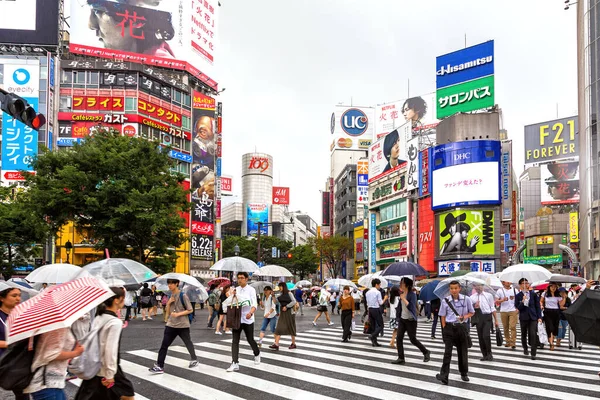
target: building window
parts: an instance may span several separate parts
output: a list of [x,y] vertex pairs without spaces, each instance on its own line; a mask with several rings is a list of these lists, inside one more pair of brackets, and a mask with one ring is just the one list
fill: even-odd
[[136,112],[137,110],[137,100],[136,98],[126,97],[125,100],[125,111],[128,112]]
[[173,102],[178,105],[181,105],[182,99],[182,94],[181,92],[177,90],[173,90],[174,94]]
[[98,86],[99,82],[99,72],[89,71],[87,73],[87,82],[89,85]]
[[79,88],[83,88],[85,87],[85,83],[86,75],[85,71],[73,71],[73,86]]
[[188,109],[191,108],[191,97],[189,94],[185,93],[183,93],[183,106],[187,107]]
[[61,84],[71,84],[72,82],[72,71],[65,71],[63,70],[61,74]]
[[186,116],[182,116],[182,129],[188,131],[191,129],[190,122],[191,124],[191,122],[190,118]]
[[384,206],[381,207],[380,216],[380,222],[384,222],[390,220],[406,216],[406,209],[407,207],[405,199],[400,202],[397,202],[390,205]]
[[183,143],[183,150],[187,152],[190,152],[191,144],[191,142],[187,140],[184,140]]
[[59,99],[59,111],[61,111],[68,112],[72,110],[72,100],[70,96],[67,96],[61,95]]

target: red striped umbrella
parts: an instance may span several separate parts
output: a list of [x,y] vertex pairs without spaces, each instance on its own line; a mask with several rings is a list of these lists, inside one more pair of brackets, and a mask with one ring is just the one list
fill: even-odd
[[7,339],[8,344],[37,335],[63,328],[69,327],[78,319],[114,294],[106,283],[94,277],[84,277],[55,286],[50,287],[38,295],[16,306],[11,312],[7,322]]

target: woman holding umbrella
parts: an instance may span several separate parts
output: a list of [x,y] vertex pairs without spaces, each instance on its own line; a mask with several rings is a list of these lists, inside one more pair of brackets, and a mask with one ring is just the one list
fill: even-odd
[[[21,301],[21,293],[20,289],[14,288],[8,288],[0,292],[0,356],[4,353],[7,347],[6,336],[6,321],[11,312]],[[24,400],[29,399],[29,395],[24,395],[22,391],[14,391],[15,399],[18,400]]]

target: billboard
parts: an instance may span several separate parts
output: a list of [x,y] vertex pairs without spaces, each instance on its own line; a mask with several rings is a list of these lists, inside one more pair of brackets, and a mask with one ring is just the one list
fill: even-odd
[[429,147],[419,153],[419,173],[420,177],[419,188],[419,196],[423,197],[431,194],[431,172],[430,161],[432,157],[432,147]]
[[456,209],[452,211],[441,213],[436,215],[438,227],[438,248],[440,257],[455,257],[456,255],[483,256],[494,256],[496,252],[495,239],[495,212],[491,210]]
[[359,107],[337,106],[331,116],[330,123],[330,130],[334,138],[333,149],[355,149],[366,148],[365,140],[372,140],[374,129],[374,109],[369,107]]
[[429,199],[418,199],[418,236],[417,245],[418,263],[428,271],[432,272],[435,270],[434,259],[435,255],[434,240],[434,231],[435,219],[434,214],[430,207],[430,203]]
[[273,204],[284,205],[289,205],[290,203],[290,191],[288,187],[273,187],[272,190]]
[[[212,261],[214,245],[213,246],[215,215],[215,177],[215,100],[194,90],[192,104],[192,139],[191,200],[193,207],[191,229],[192,251],[192,259],[198,259]],[[210,249],[206,241],[209,237],[211,241]],[[194,251],[194,243],[197,246]]]
[[[19,46],[24,45],[38,47],[42,47],[49,50],[57,47],[59,38],[59,0],[4,0],[0,2],[0,43]],[[41,51],[37,50],[31,49],[26,52],[35,53],[46,53],[45,49]],[[0,53],[10,52],[10,45],[6,50],[0,47]]]
[[409,123],[405,123],[403,126],[389,133],[375,142],[369,149],[369,182],[379,179],[399,169],[405,164],[407,157],[406,142],[412,138],[412,130]]
[[[18,171],[34,171],[30,165],[32,158],[38,154],[38,132],[11,117],[8,113],[2,113],[2,137],[1,148],[2,174],[1,181],[7,185],[24,179]],[[8,92],[17,94],[26,100],[34,109],[38,111],[39,89],[39,61],[35,60],[24,63],[4,63],[4,81],[3,88]]]
[[553,120],[531,125],[525,126],[524,131],[524,142],[525,164],[540,163],[579,156],[579,137],[578,116]]
[[409,122],[414,132],[420,132],[430,130],[435,128],[439,122],[434,116],[435,94],[430,94],[417,96],[388,103],[375,106],[375,132],[374,139],[377,140],[396,129]]
[[570,212],[569,215],[569,241],[570,243],[574,243],[579,242],[579,238],[578,217],[578,213],[576,212]]
[[563,260],[562,253],[558,254],[546,256],[533,256],[529,257],[524,255],[524,263],[527,264],[529,263],[541,265],[545,265],[562,264]]
[[222,176],[221,179],[221,187],[222,195],[228,196],[233,195],[232,188],[232,179],[234,179],[230,176]]
[[502,141],[501,168],[501,198],[502,202],[501,211],[502,211],[501,216],[502,221],[508,221],[512,220],[512,147],[512,141]]
[[541,190],[541,205],[548,205],[578,203],[580,199],[579,188],[579,164],[577,160],[573,162],[566,162],[545,164],[540,166]]
[[495,265],[495,260],[447,260],[443,261],[438,261],[438,276],[448,276],[457,271],[462,270],[468,270],[472,272],[483,272],[492,274],[496,272]]
[[330,224],[330,193],[328,192],[322,192],[322,225],[325,226],[329,226]]
[[260,231],[261,235],[268,235],[269,208],[266,204],[248,203],[247,206],[247,236],[254,236],[258,234],[258,226],[260,222],[261,224]]
[[436,57],[436,115],[438,119],[460,112],[467,112],[494,106],[494,41],[489,41],[483,43],[440,56]]
[[450,143],[435,146],[433,150],[433,160],[431,164],[432,172],[432,206],[433,210],[464,205],[493,204],[500,204],[500,160],[501,150],[499,141],[487,140],[475,140]]
[[376,242],[377,228],[376,230],[377,222],[377,217],[375,213],[370,213],[368,233],[370,237],[369,244],[370,254],[369,258],[370,268],[370,273],[376,273]]
[[393,179],[387,179],[383,182],[377,182],[369,186],[369,200],[370,198],[369,206],[371,207],[389,200],[393,198],[398,198],[400,194],[406,192],[406,171],[405,169],[399,172],[401,173]]
[[83,1],[71,0],[70,29],[70,53],[135,62],[143,64],[187,71],[212,88],[217,90],[217,84],[213,76],[213,67],[217,42],[218,8],[218,0],[197,1],[193,0],[150,1],[92,0]]
[[368,182],[369,162],[368,160],[362,159],[357,162],[357,209],[361,210],[361,207],[368,204]]
[[418,162],[419,150],[419,137],[415,135],[415,137],[408,141],[406,146],[407,150],[407,190],[410,191],[419,188],[419,166]]

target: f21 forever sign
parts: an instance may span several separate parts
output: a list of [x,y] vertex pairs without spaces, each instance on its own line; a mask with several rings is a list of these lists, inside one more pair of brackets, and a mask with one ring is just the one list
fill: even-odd
[[524,137],[525,164],[540,163],[569,158],[574,158],[579,156],[579,136],[578,117],[575,116],[566,118],[557,119],[531,125],[525,126]]

